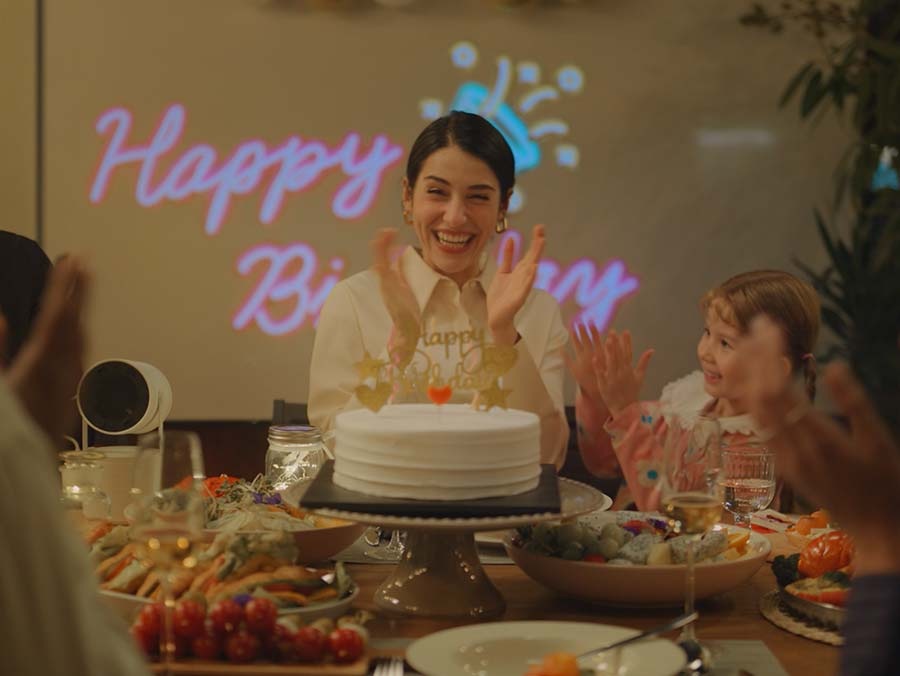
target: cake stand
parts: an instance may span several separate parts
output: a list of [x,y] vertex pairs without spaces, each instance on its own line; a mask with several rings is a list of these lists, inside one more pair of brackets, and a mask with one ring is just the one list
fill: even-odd
[[314,510],[317,514],[367,524],[408,531],[406,549],[388,579],[376,590],[374,599],[376,606],[385,611],[407,615],[427,617],[486,619],[501,616],[505,610],[505,600],[487,576],[479,559],[474,537],[475,532],[505,529],[556,519],[569,519],[592,511],[609,509],[613,501],[600,491],[581,483],[559,477],[561,513],[548,512],[525,515],[459,518],[407,517],[318,508]]

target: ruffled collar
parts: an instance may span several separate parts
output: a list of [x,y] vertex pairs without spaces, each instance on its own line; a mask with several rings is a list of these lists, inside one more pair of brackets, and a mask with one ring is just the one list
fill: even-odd
[[[683,429],[690,429],[700,415],[710,410],[716,401],[705,391],[703,373],[698,370],[668,384],[663,388],[660,400],[660,407],[663,417],[668,421],[677,418]],[[720,428],[723,433],[759,436],[759,431],[750,415],[744,414],[736,416],[718,418]]]

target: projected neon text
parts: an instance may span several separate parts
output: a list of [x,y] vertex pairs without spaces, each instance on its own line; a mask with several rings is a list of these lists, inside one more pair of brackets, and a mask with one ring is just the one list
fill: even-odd
[[[263,269],[256,287],[243,302],[233,317],[232,326],[241,331],[254,322],[267,335],[284,335],[302,328],[308,322],[314,326],[327,296],[339,280],[346,263],[340,258],[331,258],[324,274],[320,271],[319,254],[308,244],[298,242],[284,246],[263,244],[252,247],[239,257],[237,267],[240,276],[249,276],[258,268]],[[589,259],[582,259],[565,268],[552,259],[544,259],[539,262],[535,287],[548,291],[561,304],[571,301],[580,309],[571,321],[595,324],[602,332],[607,328],[619,304],[639,287],[638,279],[629,274],[623,262],[616,259],[601,267]],[[499,241],[500,248],[508,237],[513,239],[516,261],[521,247],[521,234],[509,230]],[[278,306],[281,315],[275,316],[271,306]]]
[[[251,139],[238,144],[230,154],[220,160],[217,150],[208,144],[197,144],[187,148],[164,169],[161,161],[180,143],[187,115],[184,106],[175,103],[166,109],[160,122],[146,144],[129,143],[133,114],[124,107],[112,108],[102,113],[96,124],[96,132],[109,138],[91,185],[90,200],[99,204],[104,200],[115,170],[135,163],[141,168],[135,188],[135,199],[141,206],[152,207],[164,201],[179,202],[195,195],[209,196],[204,232],[211,235],[219,233],[235,196],[248,195],[262,188],[265,192],[259,211],[260,223],[269,224],[276,220],[288,194],[305,192],[330,171],[340,169],[346,178],[332,197],[332,212],[340,219],[358,219],[369,210],[378,194],[385,171],[403,157],[404,149],[383,135],[374,136],[367,150],[363,149],[360,133],[350,132],[332,149],[323,142],[292,135],[279,145],[271,147],[261,140]],[[275,174],[264,188],[263,183],[271,169]]]
[[[233,317],[232,325],[237,331],[245,328],[254,321],[262,331],[270,335],[283,335],[298,329],[308,320],[315,326],[323,303],[339,279],[345,265],[341,258],[333,258],[329,264],[330,272],[316,280],[319,263],[315,249],[304,243],[295,243],[285,247],[263,244],[253,247],[240,256],[237,265],[238,272],[243,276],[248,276],[256,267],[267,264],[255,290],[247,297]],[[282,317],[273,317],[269,303],[286,303],[287,309]]]
[[[564,268],[555,260],[544,258],[539,263],[534,287],[547,291],[562,305],[571,299],[579,309],[578,313],[570,320],[574,323],[591,323],[602,331],[608,327],[619,304],[628,296],[639,289],[639,280],[628,273],[625,264],[619,260],[613,260],[602,266],[587,258],[581,259]],[[521,246],[521,234],[515,231],[508,231],[499,239],[498,252],[508,238],[514,242],[515,260],[519,258]]]

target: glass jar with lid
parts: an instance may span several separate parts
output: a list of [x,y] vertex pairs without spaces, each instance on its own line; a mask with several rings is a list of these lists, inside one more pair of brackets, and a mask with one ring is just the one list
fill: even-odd
[[313,426],[291,425],[279,425],[269,427],[268,438],[268,448],[265,461],[265,474],[286,501],[292,504],[296,504],[307,486],[316,475],[326,456],[324,441],[320,430]]
[[62,481],[62,489],[60,501],[69,518],[74,522],[79,523],[84,521],[109,520],[111,503],[109,496],[98,487],[101,479],[102,469],[100,462],[104,459],[104,455],[98,452],[78,451],[69,451],[58,454],[63,463],[59,468]]

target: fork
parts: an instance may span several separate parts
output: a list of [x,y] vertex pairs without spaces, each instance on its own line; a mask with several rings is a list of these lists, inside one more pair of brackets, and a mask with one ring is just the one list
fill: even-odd
[[403,676],[404,672],[404,662],[402,658],[396,657],[392,657],[378,662],[371,676]]

